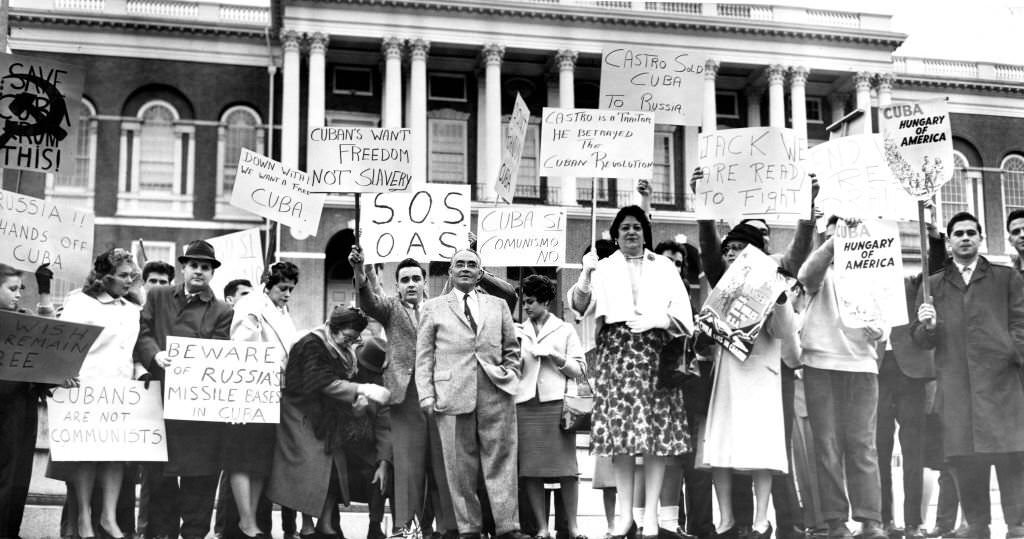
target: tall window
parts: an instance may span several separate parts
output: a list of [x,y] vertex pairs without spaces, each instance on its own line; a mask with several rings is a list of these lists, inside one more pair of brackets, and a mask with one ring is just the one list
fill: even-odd
[[465,119],[439,118],[428,118],[428,154],[428,181],[435,183],[446,183],[453,184],[468,183],[468,123]]
[[74,153],[62,163],[62,171],[58,174],[47,174],[46,197],[55,202],[68,204],[92,209],[94,196],[97,128],[96,110],[88,100],[83,98],[76,127],[76,135]]
[[662,204],[675,204],[675,184],[673,151],[674,147],[673,140],[673,132],[655,132],[654,149],[654,169],[651,183],[652,195],[651,203]]
[[1017,154],[1011,154],[1004,158],[1001,167],[1004,213],[1006,215],[1015,210],[1024,208],[1024,157]]
[[136,119],[122,122],[119,182],[118,215],[177,217],[192,217],[192,192],[194,181],[195,126],[190,123],[181,122],[179,113],[170,103],[160,100],[154,100],[146,103],[140,108]]
[[174,151],[176,138],[174,128],[174,122],[178,116],[170,105],[155,103],[144,109],[141,115],[142,123],[138,139],[139,165],[138,173],[139,177],[138,187],[140,192],[175,192],[176,183],[175,168],[177,158]]
[[242,218],[250,215],[246,212],[241,212],[231,206],[229,202],[233,189],[238,163],[242,148],[248,149],[261,155],[265,153],[264,130],[259,116],[253,109],[243,106],[229,108],[221,117],[218,132],[217,175],[217,196],[216,213],[217,217]]
[[967,211],[979,217],[984,215],[981,193],[981,172],[972,169],[969,162],[964,154],[954,151],[954,171],[953,178],[941,187],[938,196],[938,222],[943,223],[957,213]]

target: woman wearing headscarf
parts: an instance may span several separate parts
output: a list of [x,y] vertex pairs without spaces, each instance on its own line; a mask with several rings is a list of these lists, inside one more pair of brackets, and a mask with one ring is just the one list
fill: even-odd
[[600,456],[612,456],[619,507],[614,537],[625,536],[634,524],[632,516],[634,461],[636,455],[644,456],[644,501],[643,526],[646,537],[656,537],[658,528],[657,506],[667,458],[691,451],[681,390],[657,388],[657,369],[661,350],[672,337],[690,333],[693,323],[687,291],[673,262],[651,251],[651,226],[645,211],[636,205],[620,209],[608,231],[620,249],[600,262],[595,252],[584,255],[582,276],[572,289],[572,307],[577,312],[586,312],[592,302],[597,323],[597,355],[595,365],[595,400],[591,439],[593,454]]

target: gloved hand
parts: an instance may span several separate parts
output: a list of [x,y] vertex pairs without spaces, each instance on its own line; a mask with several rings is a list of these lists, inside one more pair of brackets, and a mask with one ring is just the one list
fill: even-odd
[[640,315],[633,319],[626,322],[632,333],[642,333],[654,329],[664,329],[668,327],[669,323],[667,316],[663,315]]
[[387,388],[374,384],[358,384],[357,393],[364,396],[371,401],[382,405],[386,405],[390,398],[390,392]]
[[35,276],[38,294],[51,294],[51,285],[54,275],[53,271],[49,268],[50,263],[46,263],[39,266],[35,272]]

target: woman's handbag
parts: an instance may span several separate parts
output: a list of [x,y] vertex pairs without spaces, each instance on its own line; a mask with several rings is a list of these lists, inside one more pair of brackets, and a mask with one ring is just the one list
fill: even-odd
[[567,431],[589,431],[591,427],[591,418],[594,405],[594,399],[593,392],[585,374],[576,379],[567,379],[560,421],[560,429]]

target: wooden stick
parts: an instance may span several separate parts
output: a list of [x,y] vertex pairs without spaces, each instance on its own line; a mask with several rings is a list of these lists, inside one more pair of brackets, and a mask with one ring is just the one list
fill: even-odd
[[920,235],[921,253],[922,281],[922,290],[925,301],[931,303],[930,294],[929,276],[928,251],[928,243],[929,245],[925,215],[925,207],[924,202],[919,200],[918,203],[918,211]]
[[596,254],[596,228],[597,188],[597,176],[592,177],[592,190],[591,213],[591,251]]

